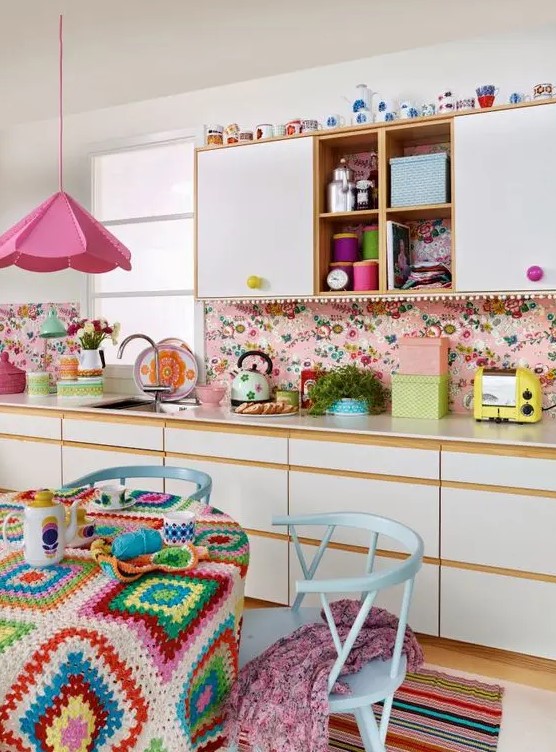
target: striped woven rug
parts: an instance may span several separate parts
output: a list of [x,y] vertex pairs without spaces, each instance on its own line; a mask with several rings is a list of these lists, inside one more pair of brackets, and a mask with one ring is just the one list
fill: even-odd
[[[417,674],[408,674],[404,683],[396,693],[387,738],[387,752],[497,752],[502,712],[503,687],[450,675],[429,669],[423,669]],[[363,749],[358,730],[352,715],[335,715],[330,717],[330,734],[329,751],[357,752]],[[378,708],[377,717],[381,714]]]
[[[496,752],[501,722],[503,687],[466,679],[429,669],[423,669],[417,674],[408,674],[404,683],[396,693],[387,738],[387,752]],[[334,715],[330,717],[329,752],[360,752],[363,748],[358,730],[352,715]],[[247,752],[249,747],[242,738],[239,748],[241,752]],[[380,717],[380,706],[374,710]]]

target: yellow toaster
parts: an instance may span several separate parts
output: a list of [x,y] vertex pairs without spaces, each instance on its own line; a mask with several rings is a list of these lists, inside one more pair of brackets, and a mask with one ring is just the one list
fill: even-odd
[[509,369],[503,370],[479,368],[475,374],[474,385],[474,416],[477,421],[484,421],[530,423],[541,421],[542,416],[542,397],[540,381],[535,373],[525,368]]

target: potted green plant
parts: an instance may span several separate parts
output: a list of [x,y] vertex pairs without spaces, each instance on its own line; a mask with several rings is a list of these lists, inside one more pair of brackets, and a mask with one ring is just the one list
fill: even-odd
[[372,370],[360,368],[353,363],[330,371],[319,378],[310,390],[309,395],[312,405],[308,412],[313,415],[323,415],[328,412],[339,415],[378,414],[385,410],[389,392]]

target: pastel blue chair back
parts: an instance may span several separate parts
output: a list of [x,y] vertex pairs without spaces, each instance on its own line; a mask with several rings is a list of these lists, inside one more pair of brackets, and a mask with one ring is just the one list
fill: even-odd
[[203,501],[209,505],[212,488],[212,479],[206,472],[185,468],[170,466],[158,466],[140,465],[138,466],[124,466],[107,468],[93,472],[64,485],[64,488],[75,488],[85,486],[93,486],[97,483],[112,480],[118,480],[120,484],[125,485],[126,480],[130,478],[157,478],[177,480],[196,484],[196,491],[187,494],[188,498]]
[[[288,526],[304,579],[296,581],[296,597],[291,608],[252,609],[245,612],[240,653],[240,665],[244,665],[272,644],[304,624],[321,622],[320,615],[322,607],[338,655],[328,676],[329,712],[354,713],[366,752],[387,752],[384,744],[392,708],[394,693],[405,677],[407,663],[402,651],[415,578],[422,565],[423,553],[423,542],[419,535],[405,525],[390,519],[366,513],[343,512],[339,513],[273,517],[273,524]],[[341,677],[351,688],[350,695],[332,693],[333,688],[378,594],[382,591],[403,584],[403,593],[393,654],[391,659],[370,661],[359,673]],[[368,532],[370,540],[364,568],[360,576],[319,579],[314,577],[337,527],[355,528]],[[333,595],[345,595],[359,598],[359,611],[345,640],[341,641],[331,612],[329,597]],[[399,559],[388,569],[375,571],[376,556],[380,535],[394,540],[406,550],[407,558]],[[325,533],[311,561],[306,560],[297,527],[325,526]],[[320,608],[302,607],[303,600],[308,593],[318,595],[321,604]],[[371,705],[384,700],[380,724],[378,724]]]

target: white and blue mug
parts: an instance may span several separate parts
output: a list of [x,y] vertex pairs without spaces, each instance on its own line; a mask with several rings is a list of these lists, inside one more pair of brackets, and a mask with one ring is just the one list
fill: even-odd
[[378,113],[393,112],[397,109],[395,101],[382,97],[377,101],[376,108]]
[[399,114],[400,118],[405,119],[409,119],[414,118],[419,116],[419,113],[417,109],[411,101],[403,101],[400,105]]
[[336,114],[327,114],[324,119],[324,124],[326,128],[331,129],[337,128],[341,127],[345,125],[345,119],[342,115]]
[[470,97],[468,98],[464,98],[457,100],[456,105],[456,110],[461,111],[475,109],[475,97]]
[[369,110],[361,109],[353,115],[353,119],[352,117],[353,124],[359,125],[364,124],[368,124],[373,122],[372,114]]
[[509,104],[517,104],[525,102],[530,101],[531,97],[522,93],[518,92],[513,92],[509,98]]
[[170,546],[181,546],[187,543],[193,542],[195,538],[195,521],[196,517],[194,513],[190,511],[178,511],[165,514],[163,520],[163,529],[162,534],[165,545]]

